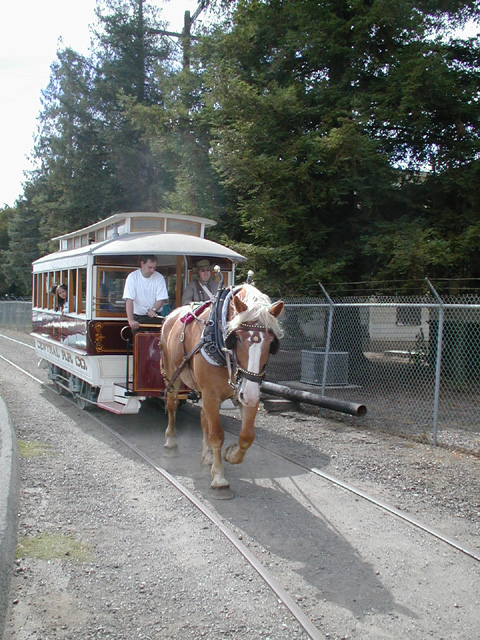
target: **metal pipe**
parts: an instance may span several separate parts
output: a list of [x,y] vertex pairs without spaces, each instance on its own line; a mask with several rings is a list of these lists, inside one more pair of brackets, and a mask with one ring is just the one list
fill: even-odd
[[309,392],[290,388],[286,386],[264,381],[260,384],[260,390],[265,393],[284,398],[318,406],[358,417],[362,417],[366,415],[367,409],[365,405],[340,400]]

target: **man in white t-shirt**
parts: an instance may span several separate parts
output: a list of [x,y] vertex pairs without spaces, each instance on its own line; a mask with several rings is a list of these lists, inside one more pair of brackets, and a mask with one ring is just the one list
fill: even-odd
[[157,258],[153,255],[148,256],[142,256],[140,259],[140,268],[129,274],[126,280],[124,289],[123,298],[126,302],[126,312],[129,325],[133,331],[138,330],[140,324],[149,324],[160,323],[161,320],[157,313],[168,299],[168,293],[163,275],[156,271],[157,263]]

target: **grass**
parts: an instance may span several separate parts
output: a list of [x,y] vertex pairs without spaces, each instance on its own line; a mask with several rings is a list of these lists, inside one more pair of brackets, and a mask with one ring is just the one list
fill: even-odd
[[46,454],[52,452],[52,448],[51,445],[41,441],[18,440],[17,442],[20,455],[23,458],[36,458]]
[[93,554],[90,548],[77,540],[71,535],[45,532],[35,536],[25,536],[19,539],[16,552],[17,558],[23,558],[27,557],[45,560],[60,559],[78,562],[90,562],[93,558]]

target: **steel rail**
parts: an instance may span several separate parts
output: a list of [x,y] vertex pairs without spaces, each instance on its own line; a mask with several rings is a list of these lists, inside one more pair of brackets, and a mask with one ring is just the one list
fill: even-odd
[[475,560],[480,562],[480,553],[476,552],[461,544],[454,539],[447,536],[441,532],[425,524],[410,514],[403,512],[384,502],[367,494],[361,490],[330,475],[315,468],[310,468],[311,472],[348,491],[368,501],[386,511],[429,534]]
[[26,343],[15,339],[0,333],[0,337],[15,343],[22,345],[29,348],[33,350],[35,350],[35,347]]
[[[354,494],[410,524],[475,560],[480,562],[480,553],[471,549],[452,538],[422,522],[413,516],[396,508],[337,478],[314,467],[309,467],[286,455],[277,452],[255,441],[252,446],[258,447],[305,470],[322,478],[333,484]],[[96,421],[134,451],[175,486],[198,508],[203,512],[202,506],[210,514],[204,513],[216,526],[218,521],[222,527],[218,528],[227,536],[228,529],[220,521],[185,488],[185,493],[179,488],[183,486],[165,470],[158,466],[153,460],[125,438],[94,415],[88,414],[91,419]],[[0,358],[31,378],[52,392],[56,393],[50,386],[1,355]],[[251,554],[236,538],[233,533],[229,539],[240,552],[240,547],[245,548],[246,553]],[[74,398],[64,397],[74,404]],[[30,345],[13,340],[29,348]],[[223,429],[227,432],[236,435],[232,430]],[[299,608],[293,600],[294,607]],[[314,638],[324,637],[318,635]],[[0,337],[4,337],[1,333]]]
[[45,385],[45,383],[41,380],[19,366],[13,362],[1,355],[0,354],[0,359],[7,363],[32,379],[36,382],[48,389],[49,387]]
[[[471,549],[450,537],[422,522],[413,516],[396,508],[337,478],[314,467],[309,467],[286,455],[276,452],[261,444],[254,442],[252,446],[257,446],[270,453],[326,480],[333,484],[350,492],[356,495],[414,526],[479,562],[480,562],[480,553]],[[232,434],[228,429],[223,429]]]
[[[308,617],[281,585],[224,523],[205,505],[190,492],[187,488],[168,472],[157,464],[154,460],[126,438],[109,426],[96,416],[87,413],[86,416],[98,424],[137,455],[170,483],[222,533],[226,538],[238,551],[284,605],[307,634],[311,640],[326,640],[326,636],[314,625]],[[56,393],[53,388],[1,355],[1,359],[31,378],[52,393]],[[75,404],[74,398],[64,397],[69,403]]]
[[271,574],[256,558],[250,551],[220,519],[204,504],[191,493],[188,489],[166,470],[159,466],[156,462],[127,439],[94,415],[87,416],[96,422],[136,454],[169,482],[205,516],[227,539],[239,552],[276,595],[289,611],[312,640],[326,640],[326,636],[315,626],[304,612]]

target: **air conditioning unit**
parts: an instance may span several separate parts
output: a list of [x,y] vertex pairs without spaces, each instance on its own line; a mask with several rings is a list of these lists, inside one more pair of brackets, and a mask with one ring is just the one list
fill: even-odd
[[[301,350],[301,382],[317,385],[322,385],[324,371],[325,355],[325,351],[314,350]],[[344,385],[348,385],[348,352],[329,352],[325,384],[329,386]]]

